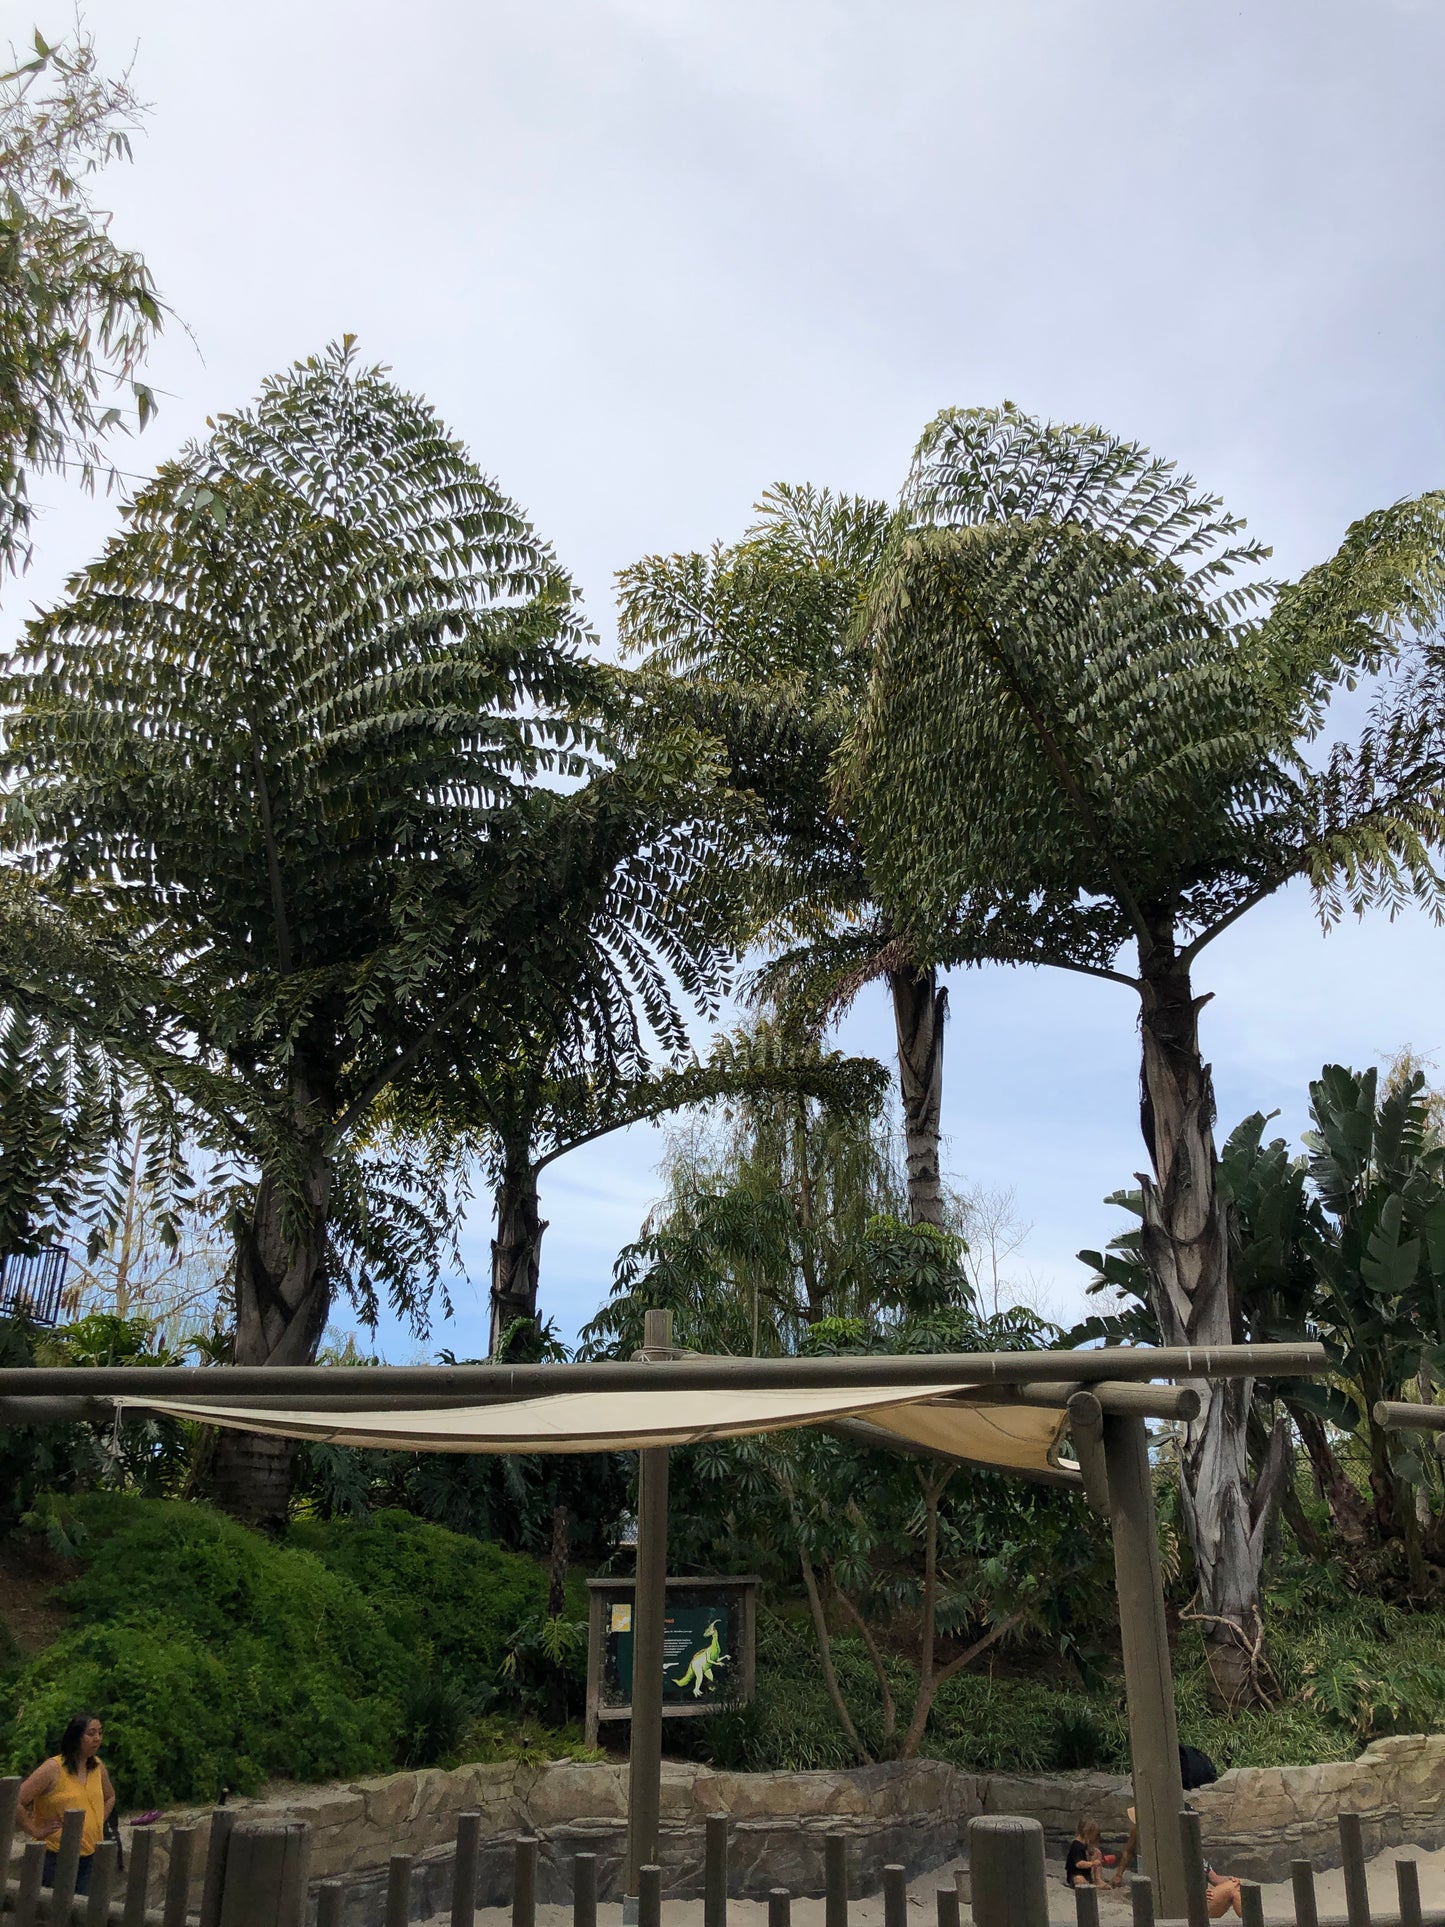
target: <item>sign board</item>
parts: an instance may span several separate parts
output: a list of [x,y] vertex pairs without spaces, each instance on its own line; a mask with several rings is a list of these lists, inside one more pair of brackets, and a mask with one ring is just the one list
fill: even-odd
[[[677,1718],[707,1714],[726,1701],[752,1698],[755,1680],[756,1576],[705,1578],[669,1578],[666,1582],[662,1716]],[[588,1745],[595,1745],[598,1722],[630,1717],[633,1679],[633,1579],[589,1579],[590,1600],[586,1732]]]

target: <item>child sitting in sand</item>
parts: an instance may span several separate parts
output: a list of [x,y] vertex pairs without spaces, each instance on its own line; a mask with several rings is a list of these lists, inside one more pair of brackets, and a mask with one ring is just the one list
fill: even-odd
[[1066,1851],[1065,1884],[1072,1888],[1102,1886],[1102,1870],[1104,1863],[1099,1825],[1095,1820],[1086,1817],[1079,1819],[1075,1837]]

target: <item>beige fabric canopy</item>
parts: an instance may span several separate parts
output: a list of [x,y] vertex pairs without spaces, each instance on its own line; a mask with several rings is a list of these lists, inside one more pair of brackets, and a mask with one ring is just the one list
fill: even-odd
[[1077,1473],[1058,1453],[1067,1415],[1062,1407],[967,1403],[968,1386],[899,1386],[883,1388],[709,1389],[560,1393],[506,1402],[406,1409],[355,1407],[331,1411],[205,1403],[196,1400],[117,1398],[116,1404],[263,1434],[378,1449],[459,1453],[579,1453],[682,1445],[858,1419],[905,1446],[981,1465],[1037,1476]]

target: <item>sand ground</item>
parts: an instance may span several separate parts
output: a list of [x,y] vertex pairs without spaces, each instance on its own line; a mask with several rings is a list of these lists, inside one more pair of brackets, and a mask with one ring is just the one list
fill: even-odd
[[[1385,1851],[1368,1864],[1371,1910],[1379,1920],[1398,1915],[1395,1860],[1414,1857],[1418,1865],[1422,1907],[1426,1915],[1445,1912],[1445,1850],[1425,1851],[1402,1846]],[[956,1861],[918,1877],[909,1887],[910,1927],[934,1927],[937,1889],[952,1885]],[[1319,1916],[1343,1916],[1345,1909],[1343,1874],[1339,1868],[1315,1876]],[[1073,1900],[1062,1884],[1061,1869],[1050,1866],[1049,1910],[1052,1927],[1071,1927],[1076,1918]],[[663,1927],[702,1927],[702,1904],[700,1900],[663,1901]],[[1293,1921],[1292,1890],[1288,1881],[1263,1887],[1266,1920]],[[1110,1927],[1128,1927],[1130,1909],[1126,1890],[1105,1889],[1100,1895],[1100,1919]],[[768,1927],[766,1902],[734,1900],[729,1903],[729,1927]],[[882,1894],[852,1902],[849,1927],[883,1927]],[[822,1899],[794,1900],[791,1911],[792,1927],[823,1927]],[[547,1905],[537,1907],[537,1927],[571,1927],[571,1906]],[[510,1927],[509,1909],[478,1909],[476,1927]],[[619,1903],[598,1906],[598,1927],[621,1927],[622,1911]],[[446,1927],[444,1916],[426,1927]]]

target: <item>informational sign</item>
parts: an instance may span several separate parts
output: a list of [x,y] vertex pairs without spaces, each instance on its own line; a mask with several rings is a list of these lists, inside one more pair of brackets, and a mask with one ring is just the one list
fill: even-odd
[[[667,1580],[663,1649],[663,1717],[687,1717],[713,1711],[722,1702],[752,1697],[754,1672],[756,1577]],[[589,1732],[595,1734],[597,1721],[630,1716],[634,1673],[634,1615],[631,1580],[589,1580],[591,1595],[587,1720]]]

